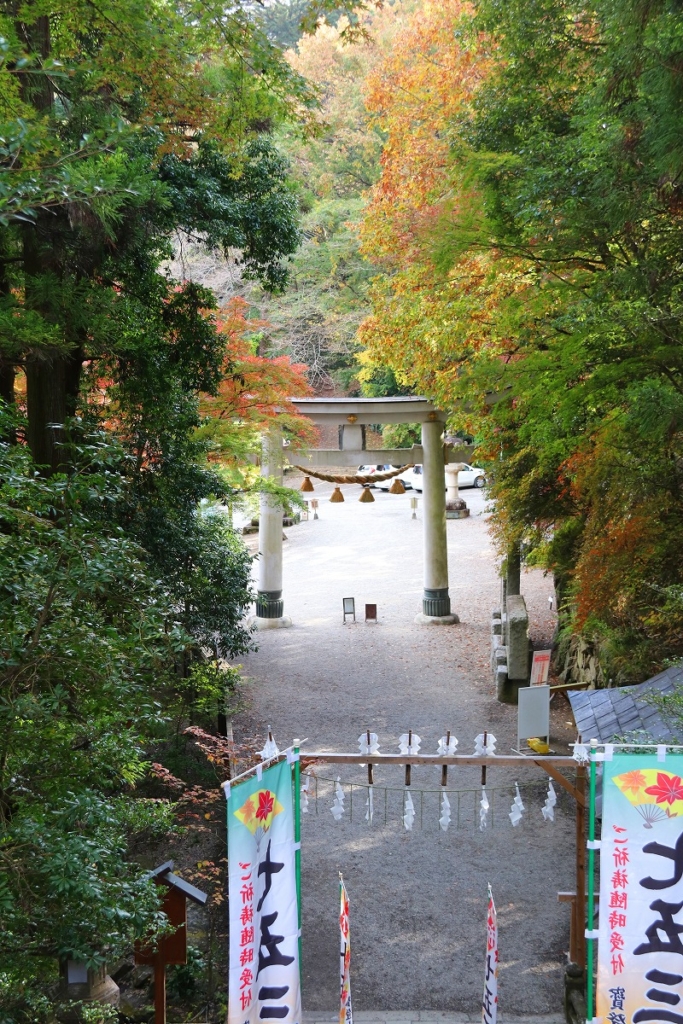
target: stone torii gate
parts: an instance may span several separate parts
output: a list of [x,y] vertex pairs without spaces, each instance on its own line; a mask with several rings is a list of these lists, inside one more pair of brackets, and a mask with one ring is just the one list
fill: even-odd
[[[337,467],[363,464],[371,457],[380,463],[398,465],[419,464],[423,466],[424,579],[422,611],[414,620],[420,623],[453,624],[460,620],[451,608],[448,584],[445,490],[445,463],[467,461],[473,452],[471,447],[444,447],[443,428],[447,416],[423,397],[362,398],[336,398],[293,398],[292,402],[299,413],[308,417],[317,425],[339,427],[339,449],[313,449],[307,454],[297,454],[297,462],[315,467]],[[282,559],[282,508],[273,497],[263,494],[260,501],[258,587],[254,624],[261,630],[291,626],[291,619],[284,615]],[[381,449],[368,451],[365,447],[365,427],[385,423],[421,423],[421,445],[407,449]],[[276,425],[263,438],[262,473],[281,483],[283,471],[282,432]]]

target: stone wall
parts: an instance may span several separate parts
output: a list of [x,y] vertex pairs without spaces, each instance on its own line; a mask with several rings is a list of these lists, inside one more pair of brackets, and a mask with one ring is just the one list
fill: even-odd
[[492,625],[491,669],[496,685],[498,700],[508,703],[517,703],[517,691],[521,685],[528,685],[530,669],[529,640],[529,618],[524,598],[518,594],[507,594],[503,588],[503,600],[501,609],[493,612]]
[[566,645],[556,654],[555,662],[560,681],[564,683],[587,683],[590,688],[600,688],[607,685],[600,663],[599,650],[596,644],[579,636],[573,636]]

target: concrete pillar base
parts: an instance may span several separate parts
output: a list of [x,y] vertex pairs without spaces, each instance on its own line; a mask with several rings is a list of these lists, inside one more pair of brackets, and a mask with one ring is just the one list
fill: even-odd
[[247,625],[256,627],[259,631],[272,629],[287,628],[292,626],[292,619],[288,616],[282,616],[275,618],[264,618],[254,615],[250,615],[247,619]]
[[284,604],[282,597],[282,590],[267,591],[263,591],[259,589],[257,595],[255,613],[257,617],[266,619],[269,618],[279,618],[283,616]]
[[442,617],[450,615],[452,613],[448,586],[441,588],[425,588],[423,595],[422,608],[423,614],[429,617]]
[[446,519],[462,519],[466,518],[470,516],[470,510],[467,508],[456,510],[451,510],[447,508],[446,511]]
[[425,615],[424,613],[419,613],[413,621],[417,624],[452,625],[460,622],[459,617],[454,613],[446,615],[438,616]]

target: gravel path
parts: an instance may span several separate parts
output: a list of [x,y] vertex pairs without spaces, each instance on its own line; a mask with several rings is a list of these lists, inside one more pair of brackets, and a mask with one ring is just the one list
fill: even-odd
[[[515,830],[507,818],[516,780],[507,769],[490,770],[487,783],[493,819],[485,833],[476,827],[479,769],[450,770],[452,817],[448,832],[438,829],[438,775],[433,768],[413,768],[414,830],[406,833],[401,821],[403,773],[399,767],[376,772],[375,813],[372,827],[365,820],[364,770],[352,767],[339,772],[344,783],[346,812],[339,824],[331,816],[333,768],[321,765],[302,827],[304,1006],[309,1013],[336,1008],[338,987],[337,872],[343,871],[351,902],[353,1000],[355,1009],[433,1010],[476,1015],[482,991],[487,883],[493,884],[500,924],[500,1007],[503,1014],[550,1019],[562,1008],[562,968],[568,943],[568,908],[557,903],[557,891],[574,889],[574,807],[561,790],[554,824],[545,823],[540,812],[548,781],[532,765],[517,775],[528,812]],[[448,522],[450,593],[461,623],[452,627],[416,626],[412,620],[420,609],[422,588],[422,521],[410,519],[409,498],[375,491],[375,504],[359,504],[357,488],[345,487],[345,504],[329,504],[330,486],[316,484],[320,518],[289,529],[285,550],[285,613],[293,617],[293,628],[259,634],[260,650],[243,661],[251,707],[235,721],[236,739],[272,728],[280,746],[307,736],[307,750],[357,750],[357,738],[366,727],[378,733],[382,752],[398,752],[398,736],[411,728],[421,736],[423,750],[432,753],[447,728],[459,739],[461,753],[473,750],[474,736],[486,729],[496,735],[498,753],[510,752],[516,738],[516,708],[498,704],[489,671],[489,615],[498,602],[497,560],[487,529],[484,494],[470,490],[462,492],[472,511],[470,519]],[[532,637],[538,647],[548,643],[555,623],[547,601],[553,585],[540,571],[525,572],[522,585],[532,619]],[[568,703],[558,696],[552,706],[553,749],[563,753],[574,736]],[[379,624],[342,625],[341,604],[344,596],[354,596],[360,620],[364,602],[378,603]]]

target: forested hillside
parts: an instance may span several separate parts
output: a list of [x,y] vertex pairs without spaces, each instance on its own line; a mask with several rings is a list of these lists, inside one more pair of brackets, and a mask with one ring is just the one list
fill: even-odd
[[133,939],[164,927],[155,886],[144,878],[132,852],[139,844],[178,828],[170,803],[150,798],[150,760],[161,774],[183,761],[188,723],[219,731],[238,673],[226,662],[255,644],[242,618],[251,601],[251,557],[219,508],[255,475],[245,458],[258,444],[262,426],[281,412],[293,438],[303,428],[285,398],[308,387],[298,365],[260,356],[243,305],[219,307],[214,292],[167,269],[179,237],[200,238],[207,252],[239,253],[240,273],[274,294],[287,286],[287,261],[300,243],[299,209],[286,158],[275,139],[276,128],[291,120],[303,136],[309,131],[316,98],[246,11],[213,5],[70,1],[62,5],[30,2],[0,6],[0,161],[0,856],[0,1015],[5,1022],[54,1020],[59,965],[71,959],[94,968],[130,950]]
[[521,542],[528,559],[553,571],[560,599],[562,652],[565,656],[581,637],[597,648],[601,682],[641,680],[683,653],[683,561],[677,539],[682,526],[683,369],[681,337],[680,44],[683,24],[679,11],[666,4],[607,0],[591,9],[563,1],[421,4],[387,60],[368,77],[368,105],[385,137],[381,171],[363,223],[363,251],[380,273],[373,285],[373,312],[360,329],[365,361],[392,368],[398,379],[453,411],[454,423],[475,434],[491,471],[494,521],[502,552]]

